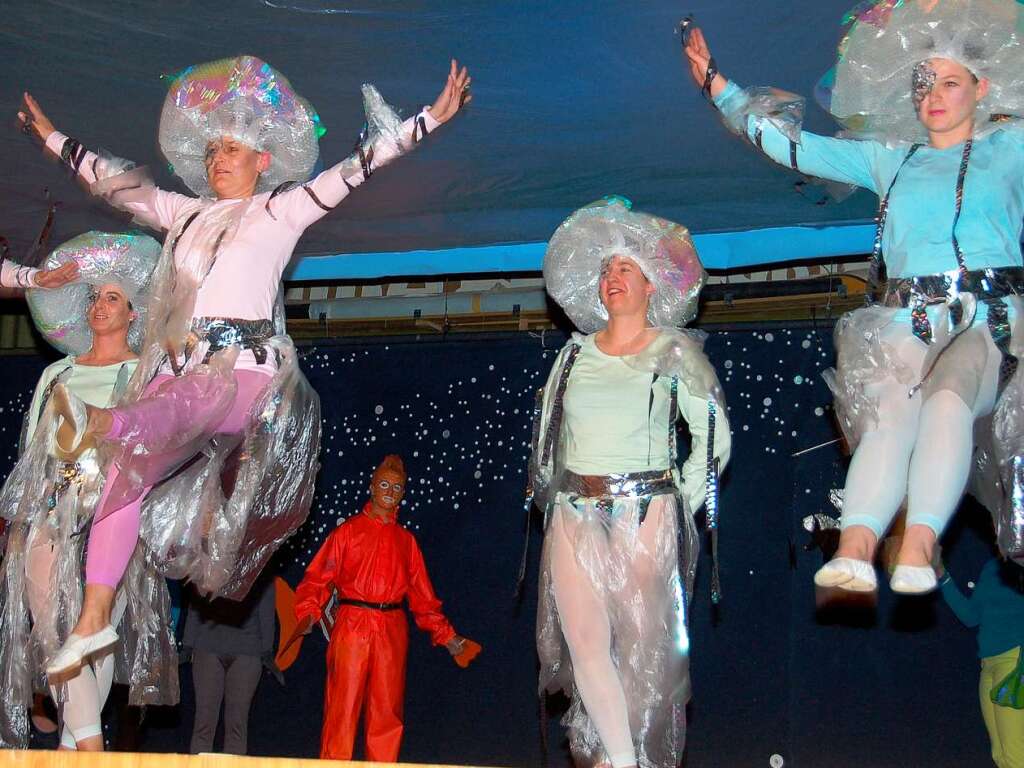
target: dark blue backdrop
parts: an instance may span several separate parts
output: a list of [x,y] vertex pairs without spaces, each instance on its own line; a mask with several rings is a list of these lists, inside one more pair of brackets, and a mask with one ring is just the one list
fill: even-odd
[[[897,602],[883,586],[878,608],[855,626],[815,614],[811,576],[821,562],[821,553],[802,549],[809,538],[799,523],[806,514],[831,511],[827,491],[842,486],[845,461],[832,446],[792,459],[793,452],[834,438],[829,394],[818,373],[833,360],[829,332],[825,329],[713,333],[707,347],[725,386],[734,434],[734,456],[724,484],[722,521],[723,603],[715,618],[709,608],[706,561],[702,560],[692,621],[693,696],[688,766],[758,766],[777,753],[791,766],[984,765],[988,744],[978,711],[975,642],[936,597]],[[319,491],[310,520],[282,553],[283,574],[294,584],[329,529],[361,507],[370,472],[385,452],[401,452],[410,471],[410,491],[401,518],[418,536],[437,589],[457,630],[482,642],[485,654],[465,672],[417,631],[411,645],[403,761],[535,767],[540,761],[533,629],[539,530],[533,531],[531,566],[524,601],[517,607],[511,596],[522,543],[521,506],[532,394],[542,382],[564,337],[521,334],[503,338],[351,343],[309,350],[304,366],[323,400],[325,445]],[[253,754],[314,756],[318,748],[325,641],[315,633],[307,641],[283,688],[266,677],[254,705],[249,745]],[[963,582],[976,575],[988,553],[985,515],[968,503],[946,539],[951,571]],[[13,435],[15,423],[44,360],[37,358],[4,358],[5,377],[0,383],[0,435]],[[184,751],[190,730],[191,692],[185,667],[181,710],[149,713],[144,749]],[[561,730],[554,719],[550,724],[553,765],[567,764]]]

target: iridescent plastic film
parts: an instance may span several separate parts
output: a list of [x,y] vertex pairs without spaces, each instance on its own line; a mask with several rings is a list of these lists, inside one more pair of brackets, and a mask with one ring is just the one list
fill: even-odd
[[288,80],[267,63],[253,56],[245,55],[189,67],[174,77],[164,103],[159,130],[159,143],[173,170],[194,193],[203,196],[211,196],[205,165],[208,145],[225,137],[233,138],[250,147],[270,154],[270,167],[259,176],[257,192],[270,191],[286,181],[305,181],[312,171],[319,154],[318,140],[324,131],[318,115],[309,103],[296,94]]
[[976,77],[989,79],[989,94],[980,102],[976,117],[976,135],[982,135],[995,125],[988,120],[994,115],[1024,115],[1024,49],[1021,45],[1022,6],[1014,0],[884,0],[873,4],[861,4],[843,19],[849,26],[838,48],[838,63],[820,82],[816,92],[823,105],[854,135],[879,139],[891,144],[924,140],[927,134],[918,119],[915,104],[930,90],[929,77],[918,65],[932,58],[950,59],[968,68]]
[[688,230],[679,224],[644,213],[632,211],[630,202],[620,197],[609,197],[579,209],[561,224],[549,241],[544,260],[544,275],[547,291],[580,330],[588,334],[607,324],[608,314],[599,297],[599,283],[603,264],[613,256],[627,257],[636,262],[647,279],[654,284],[655,291],[650,300],[649,319],[651,324],[661,327],[681,327],[696,315],[699,294],[706,277]]
[[136,352],[141,346],[146,315],[150,277],[160,255],[161,245],[151,237],[137,233],[110,233],[91,231],[71,239],[54,249],[41,266],[45,269],[53,269],[71,261],[76,262],[80,271],[75,281],[57,290],[30,289],[25,294],[36,327],[50,344],[63,353],[74,355],[82,354],[92,347],[93,339],[87,315],[95,297],[95,292],[100,286],[113,283],[123,289],[137,316],[129,328],[128,344]]

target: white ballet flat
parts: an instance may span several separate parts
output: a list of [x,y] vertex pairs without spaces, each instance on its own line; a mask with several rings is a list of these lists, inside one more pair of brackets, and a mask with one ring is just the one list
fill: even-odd
[[838,557],[825,564],[815,573],[814,580],[816,585],[825,588],[834,587],[853,592],[874,592],[877,588],[877,579],[873,565],[868,562],[852,558]]
[[118,641],[119,637],[117,633],[110,624],[97,632],[86,636],[71,634],[45,670],[48,677],[59,676],[79,666],[90,656],[109,647]]
[[[56,414],[62,419],[51,441],[49,454],[60,460],[69,462],[74,461],[89,447],[84,440],[86,436],[88,424],[88,415],[85,402],[62,383],[55,386],[51,394],[51,401]],[[69,429],[73,433],[69,442],[66,434]]]
[[917,595],[929,593],[937,587],[937,579],[934,569],[930,566],[920,566],[896,565],[890,580],[890,588],[897,593],[911,595]]

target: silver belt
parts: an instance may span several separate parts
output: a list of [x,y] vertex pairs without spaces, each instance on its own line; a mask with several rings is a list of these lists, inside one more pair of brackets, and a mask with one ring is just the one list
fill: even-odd
[[630,473],[616,473],[605,475],[580,475],[567,470],[558,490],[571,496],[586,498],[614,498],[652,496],[676,492],[670,469]]

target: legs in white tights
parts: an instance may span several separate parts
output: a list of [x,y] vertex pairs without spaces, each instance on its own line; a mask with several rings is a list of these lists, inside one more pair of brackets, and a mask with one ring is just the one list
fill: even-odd
[[614,768],[636,765],[636,760],[629,725],[629,716],[623,687],[611,655],[611,625],[604,599],[594,590],[587,572],[577,562],[570,536],[566,530],[565,516],[575,513],[560,507],[551,523],[552,549],[552,584],[560,621],[572,661],[575,684],[585,707],[598,732]]
[[[665,653],[660,643],[672,644],[671,634],[666,627],[666,608],[670,600],[667,574],[676,572],[674,511],[670,497],[657,497],[649,505],[644,523],[638,526],[636,509],[606,518],[605,513],[589,508],[581,514],[565,502],[558,505],[550,526],[552,585],[561,626],[571,658],[576,689],[613,767],[624,768],[638,764],[632,730],[664,732],[672,715],[671,694],[665,695],[653,709],[645,694],[652,681],[633,679],[636,671],[660,656],[678,661],[678,653]],[[670,664],[661,670],[664,677],[674,679],[680,671]],[[656,682],[671,689],[671,680]],[[631,722],[631,707],[638,710]]]
[[[51,696],[57,704],[61,729],[61,748],[73,750],[79,749],[102,750],[102,734],[101,713],[112,685],[114,673],[114,656],[109,653],[83,666],[79,674],[69,679],[58,688],[51,686]],[[46,614],[50,600],[51,574],[56,552],[45,536],[33,534],[29,543],[26,561],[27,593],[31,613],[35,621]]]
[[[973,445],[973,420],[991,412],[996,399],[1000,356],[983,321],[976,324],[943,355],[924,388],[912,398],[907,396],[911,385],[890,377],[873,386],[869,393],[878,398],[878,424],[865,432],[854,455],[847,478],[843,514],[843,535],[837,556],[870,561],[877,541],[886,533],[905,497],[908,503],[907,532],[899,563],[919,566],[928,565],[936,536],[940,535],[958,506],[968,478]],[[908,325],[895,323],[887,329],[886,340],[911,370],[921,371],[928,348],[913,336]]]

